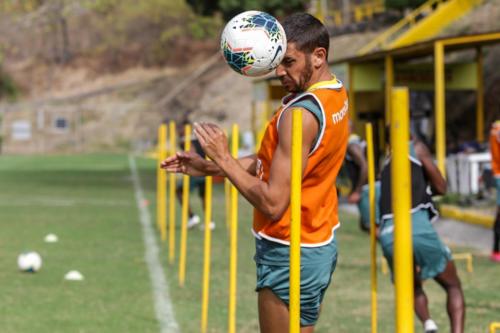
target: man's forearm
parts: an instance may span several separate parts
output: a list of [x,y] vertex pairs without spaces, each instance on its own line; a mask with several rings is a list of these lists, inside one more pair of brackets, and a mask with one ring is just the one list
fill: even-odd
[[362,189],[362,188],[367,182],[367,170],[366,165],[362,167],[361,167],[359,176],[358,181],[353,191],[354,192],[356,192],[361,193]]
[[269,185],[245,170],[244,165],[241,164],[239,160],[236,160],[229,158],[218,162],[220,167],[231,182],[246,199],[257,209],[266,215],[273,219],[277,213],[276,206],[272,201],[269,194]]
[[[237,160],[235,160],[240,166],[243,169],[249,174],[254,175],[255,171],[256,155],[250,155],[241,158]],[[204,166],[204,170],[207,176],[216,176],[227,177],[226,173],[214,162],[207,159]]]

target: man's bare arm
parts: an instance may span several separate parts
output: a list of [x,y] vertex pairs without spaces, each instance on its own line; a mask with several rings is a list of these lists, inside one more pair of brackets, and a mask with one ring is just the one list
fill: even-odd
[[429,181],[434,194],[443,195],[446,193],[447,186],[446,181],[442,175],[440,171],[434,163],[430,152],[426,146],[420,141],[415,141],[414,143],[415,151],[417,158],[421,161],[424,172]]
[[359,201],[361,196],[362,186],[366,183],[367,179],[367,164],[365,159],[363,155],[363,152],[361,148],[358,144],[349,144],[347,148],[349,154],[352,158],[354,162],[359,168],[359,175],[358,179],[357,184],[353,184],[354,186],[349,196],[348,200],[349,202],[353,201],[354,203]]
[[[189,151],[191,152],[179,152],[161,162],[161,168],[165,169],[167,172],[182,173],[192,176],[219,176],[226,177],[225,173],[220,168],[217,164],[212,161],[203,158],[195,152]],[[255,175],[257,155],[250,155],[237,159],[238,163],[250,174]]]
[[[283,114],[279,128],[279,142],[272,160],[269,179],[265,182],[251,175],[235,160],[218,143],[222,132],[206,126],[201,125],[195,128],[195,132],[205,151],[223,171],[244,197],[257,209],[273,221],[279,220],[289,206],[290,195],[291,151],[292,112],[288,111]],[[318,122],[310,112],[302,110],[303,127],[302,164],[302,171],[304,171],[307,164],[307,158],[319,128]]]

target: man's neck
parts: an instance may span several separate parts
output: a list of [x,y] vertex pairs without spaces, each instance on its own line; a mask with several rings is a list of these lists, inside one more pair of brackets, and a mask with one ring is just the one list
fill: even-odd
[[319,82],[332,80],[334,77],[331,73],[328,67],[323,67],[323,68],[319,70],[315,73],[312,75],[306,90],[308,89],[313,85]]

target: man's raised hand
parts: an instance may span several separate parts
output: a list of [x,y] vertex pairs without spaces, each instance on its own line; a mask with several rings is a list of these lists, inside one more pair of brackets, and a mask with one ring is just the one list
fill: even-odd
[[211,159],[216,163],[227,158],[231,156],[229,152],[227,138],[223,131],[220,128],[213,124],[205,123],[195,123],[194,132],[204,151],[207,155]]
[[167,172],[180,173],[186,174],[192,176],[205,176],[206,174],[207,161],[197,154],[193,152],[177,152],[176,154],[166,159],[160,164],[161,168],[166,170]]

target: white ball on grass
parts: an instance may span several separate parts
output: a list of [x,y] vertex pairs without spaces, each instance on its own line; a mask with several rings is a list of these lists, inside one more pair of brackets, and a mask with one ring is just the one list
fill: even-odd
[[31,251],[29,252],[25,252],[20,254],[17,259],[18,267],[21,271],[26,272],[36,272],[40,270],[42,265],[42,259],[40,255],[36,252],[35,251]]

